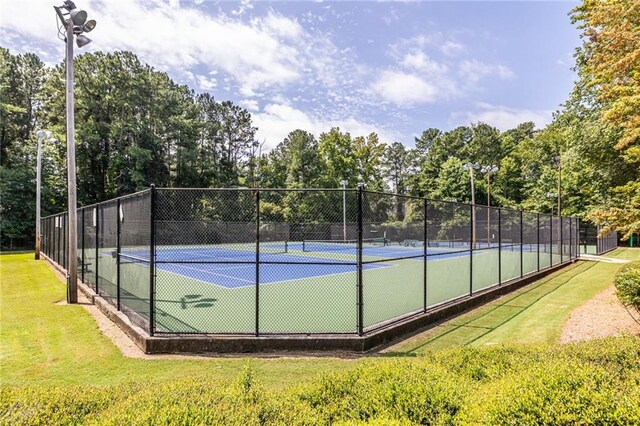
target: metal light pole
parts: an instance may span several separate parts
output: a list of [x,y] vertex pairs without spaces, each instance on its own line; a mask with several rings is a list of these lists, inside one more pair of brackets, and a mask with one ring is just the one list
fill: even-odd
[[45,138],[52,143],[58,140],[51,137],[51,131],[38,130],[36,134],[37,136],[37,159],[36,182],[36,225],[35,248],[35,260],[40,260],[41,232],[41,226],[40,222],[41,210],[41,168],[42,146],[42,142]]
[[481,170],[484,173],[486,173],[487,183],[487,239],[488,249],[491,245],[490,218],[490,174],[495,173],[500,169],[497,165],[492,165],[490,166],[483,166]]
[[[546,195],[547,198],[553,198],[557,197],[557,193],[547,192]],[[551,214],[553,217],[553,203],[551,203]]]
[[76,183],[75,146],[74,110],[74,84],[73,47],[74,35],[79,48],[83,47],[92,41],[82,33],[89,32],[95,28],[96,20],[86,20],[88,14],[83,10],[77,9],[74,3],[69,0],[65,0],[62,6],[54,6],[60,25],[58,29],[59,35],[64,34],[63,29],[67,29],[64,38],[66,45],[66,113],[67,135],[67,159],[68,181],[68,254],[67,277],[67,303],[77,303],[77,216]]
[[464,170],[469,170],[470,174],[471,188],[471,193],[472,201],[471,199],[472,207],[472,242],[471,246],[474,250],[476,247],[476,223],[475,216],[476,218],[475,205],[475,192],[474,173],[474,169],[476,170],[480,168],[480,165],[477,163],[470,163],[470,162],[463,165]]
[[346,210],[346,186],[349,182],[346,180],[341,180],[340,183],[342,185],[343,189],[343,240],[346,241],[347,239],[347,231]]

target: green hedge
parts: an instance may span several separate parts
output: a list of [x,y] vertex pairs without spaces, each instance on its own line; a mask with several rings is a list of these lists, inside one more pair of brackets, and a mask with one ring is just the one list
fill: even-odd
[[617,425],[640,424],[640,339],[631,337],[554,347],[462,349],[428,354],[417,358],[365,359],[352,371],[327,374],[305,383],[284,390],[270,391],[255,380],[250,369],[246,369],[233,380],[224,383],[204,377],[190,377],[167,383],[135,383],[104,388],[81,386],[57,387],[25,387],[3,388],[0,394],[0,418],[3,424],[94,424],[98,425],[147,424],[185,425],[194,424],[256,425],[261,424],[313,425],[319,424],[362,425],[394,425],[417,424],[446,425],[463,424],[598,424]]
[[618,272],[615,277],[616,295],[623,304],[634,307],[640,313],[640,262],[636,262],[623,266]]

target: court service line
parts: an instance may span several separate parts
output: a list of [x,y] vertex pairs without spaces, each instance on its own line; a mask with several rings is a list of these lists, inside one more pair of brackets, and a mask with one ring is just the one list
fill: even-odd
[[197,268],[190,267],[188,266],[184,266],[184,264],[172,264],[176,266],[183,268],[201,272],[207,274],[219,276],[231,279],[245,282],[253,284],[255,284],[255,280],[248,280],[228,275],[213,272]]

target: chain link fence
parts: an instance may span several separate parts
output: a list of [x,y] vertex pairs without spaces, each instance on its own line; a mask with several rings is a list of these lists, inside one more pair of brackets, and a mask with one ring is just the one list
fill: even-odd
[[617,247],[617,233],[612,230],[605,234],[602,234],[602,228],[601,226],[581,221],[579,225],[579,236],[578,249],[581,254],[591,254],[600,255],[610,251]]
[[[79,277],[98,294],[152,335],[213,334],[254,335],[313,334],[367,334],[381,327],[456,301],[575,259],[581,250],[585,235],[578,219],[357,189],[152,189],[78,209],[78,249]],[[42,218],[42,250],[55,264],[67,265],[66,243],[67,217],[65,213]],[[602,250],[615,244],[614,236],[597,239]]]

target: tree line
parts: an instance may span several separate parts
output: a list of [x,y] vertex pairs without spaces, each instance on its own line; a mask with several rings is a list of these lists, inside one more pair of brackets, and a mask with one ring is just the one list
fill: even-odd
[[[640,43],[634,33],[640,16],[637,3],[627,0],[611,4],[588,0],[574,10],[571,17],[582,31],[584,44],[575,53],[577,78],[573,91],[547,127],[537,130],[531,121],[504,132],[481,122],[445,131],[429,127],[416,137],[411,147],[398,141],[381,141],[377,134],[354,135],[334,127],[316,136],[303,129],[294,129],[273,149],[264,153],[249,112],[235,104],[176,83],[167,75],[142,62],[132,52],[86,53],[75,61],[78,205],[86,205],[147,188],[153,183],[160,187],[188,187],[339,188],[343,179],[352,187],[363,181],[368,189],[470,203],[469,172],[462,167],[467,163],[499,167],[491,176],[476,171],[476,204],[487,204],[490,184],[491,205],[555,213],[558,178],[562,188],[562,215],[577,215],[619,229],[625,237],[640,230],[640,121],[639,116],[640,70],[637,59]],[[2,223],[1,246],[30,246],[34,236],[36,129],[49,129],[60,142],[43,145],[43,215],[66,210],[65,80],[63,63],[48,68],[34,53],[14,54],[0,47],[0,187]],[[290,196],[269,207],[283,216],[294,208],[301,210],[299,197]],[[399,202],[389,218],[396,221],[410,220]],[[621,48],[613,50],[606,47],[612,42]]]

